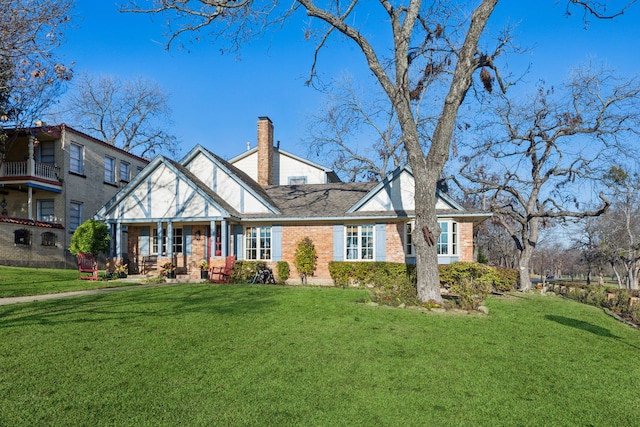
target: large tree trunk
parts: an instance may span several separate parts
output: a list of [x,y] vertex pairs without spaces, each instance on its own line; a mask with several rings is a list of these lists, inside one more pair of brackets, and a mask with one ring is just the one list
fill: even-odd
[[519,289],[523,291],[529,290],[532,286],[530,276],[529,267],[532,255],[533,255],[533,247],[525,243],[522,250],[520,254],[518,265],[519,269]]

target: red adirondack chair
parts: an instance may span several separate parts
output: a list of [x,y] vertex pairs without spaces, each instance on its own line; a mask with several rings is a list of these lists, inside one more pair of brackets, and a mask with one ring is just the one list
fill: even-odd
[[[78,263],[79,279],[88,280],[98,280],[98,265],[94,259],[93,254],[86,254],[78,253]],[[90,273],[90,275],[86,275],[86,273]]]
[[212,266],[209,271],[209,281],[212,283],[230,283],[230,281],[233,270],[236,257],[234,255],[226,256],[225,265],[220,267]]

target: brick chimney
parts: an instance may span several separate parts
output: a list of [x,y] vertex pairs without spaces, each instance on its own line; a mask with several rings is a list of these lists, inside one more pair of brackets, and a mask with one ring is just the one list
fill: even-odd
[[273,185],[273,157],[274,153],[273,140],[273,133],[274,129],[273,124],[268,117],[259,117],[258,122],[257,138],[258,144],[258,169],[257,180],[259,185],[264,186]]

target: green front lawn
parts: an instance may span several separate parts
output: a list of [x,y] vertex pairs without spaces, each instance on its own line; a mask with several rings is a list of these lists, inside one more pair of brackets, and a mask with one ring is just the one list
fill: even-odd
[[368,291],[351,289],[199,284],[130,289],[124,292],[0,307],[0,425],[14,426],[57,425],[162,426],[166,425],[379,426],[481,425],[498,426],[640,425],[639,367],[640,333],[604,314],[601,310],[553,296],[519,296],[488,300],[489,316],[429,312],[362,305]]
[[73,269],[55,269],[0,266],[0,298],[11,297],[37,295],[73,291],[131,285],[131,283],[101,280],[97,281],[81,280],[79,278],[78,271]]

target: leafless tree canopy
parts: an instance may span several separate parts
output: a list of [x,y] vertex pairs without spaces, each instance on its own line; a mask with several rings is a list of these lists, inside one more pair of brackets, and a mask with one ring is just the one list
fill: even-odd
[[627,138],[635,136],[640,124],[640,84],[636,81],[619,81],[600,69],[576,70],[567,84],[560,88],[550,89],[540,86],[536,94],[519,103],[506,98],[495,111],[498,122],[489,123],[486,137],[472,144],[459,178],[454,178],[467,193],[482,195],[487,204],[511,235],[520,254],[521,284],[525,288],[529,285],[527,270],[530,258],[538,239],[540,228],[567,219],[601,215],[608,208],[609,202],[602,193],[598,206],[589,205],[583,194],[591,181],[600,179],[609,162],[610,156],[618,155],[630,149]]
[[127,151],[145,157],[150,157],[162,152],[175,155],[177,151],[177,138],[169,132],[171,125],[171,112],[168,106],[168,97],[157,84],[147,79],[139,78],[128,81],[122,81],[114,77],[106,76],[95,77],[85,73],[76,80],[76,87],[63,109],[73,116],[73,124],[85,132]]
[[404,163],[406,159],[397,117],[388,102],[370,94],[365,95],[351,77],[344,77],[328,94],[325,106],[320,113],[313,115],[309,118],[308,136],[306,140],[311,155],[324,158],[324,164],[329,165],[344,179],[350,181],[380,181],[392,170]]
[[[487,0],[451,2],[335,0],[299,0],[282,4],[276,1],[240,0],[157,0],[148,8],[131,5],[130,11],[167,14],[171,24],[169,44],[185,33],[209,31],[208,37],[214,40],[227,39],[232,47],[246,39],[254,37],[298,12],[304,12],[316,26],[308,29],[307,37],[315,43],[316,53],[311,63],[310,82],[315,81],[320,52],[332,36],[340,36],[356,46],[393,109],[398,121],[407,158],[415,176],[415,229],[420,230],[415,239],[419,299],[441,301],[436,248],[424,236],[439,235],[434,196],[441,173],[448,158],[458,110],[472,84],[476,70],[486,90],[505,87],[495,60],[511,42],[507,32],[492,42],[480,39],[499,0]],[[421,132],[418,123],[420,101],[434,81],[441,85],[442,102],[431,107],[436,120],[429,132]],[[598,11],[602,7],[595,1],[577,2],[570,0],[572,7]],[[375,14],[381,19],[369,19]]]
[[638,289],[638,283],[640,271],[640,175],[636,172],[632,172],[633,167],[615,165],[604,175],[603,180],[608,198],[612,201],[611,207],[605,214],[586,223],[580,236],[583,250],[588,255],[591,262],[596,265],[606,264],[612,269],[616,277],[620,288]]
[[63,32],[69,19],[68,14],[73,0],[0,0],[0,126],[19,126],[30,125],[47,106],[56,99],[61,83],[71,78],[71,69],[57,61],[54,52],[61,42]]

